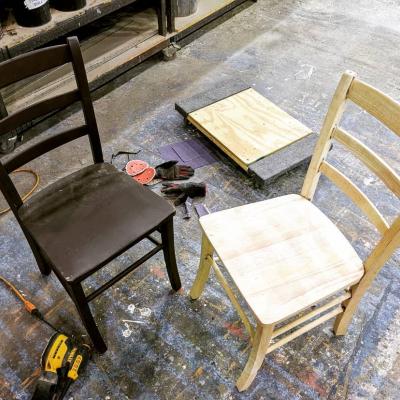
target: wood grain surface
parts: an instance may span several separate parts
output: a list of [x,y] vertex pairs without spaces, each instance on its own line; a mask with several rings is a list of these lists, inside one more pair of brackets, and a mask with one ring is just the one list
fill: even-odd
[[200,223],[209,240],[234,282],[260,323],[265,324],[273,324],[286,318],[359,281],[364,273],[363,263],[351,245],[335,225],[313,204],[299,195],[288,195],[211,214],[201,218]]
[[240,166],[247,171],[250,164],[285,147],[294,142],[311,134],[311,130],[254,90],[250,88],[189,114],[188,120],[203,133]]

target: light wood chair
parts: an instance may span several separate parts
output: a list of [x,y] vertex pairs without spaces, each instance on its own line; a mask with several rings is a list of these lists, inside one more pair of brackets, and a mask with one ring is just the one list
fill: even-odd
[[[378,119],[396,134],[400,136],[400,105],[376,89],[357,79],[354,73],[346,72],[340,80],[324,122],[300,195],[290,195],[233,208],[202,217],[200,221],[203,232],[201,258],[198,273],[190,293],[191,299],[197,299],[201,295],[211,267],[237,310],[250,336],[252,347],[248,361],[236,385],[240,392],[249,387],[267,354],[335,316],[334,331],[336,335],[344,335],[360,300],[382,267],[400,245],[400,216],[390,225],[364,193],[343,174],[325,160],[332,141],[336,140],[346,147],[379,177],[395,195],[400,196],[400,178],[388,164],[361,142],[338,126],[347,101],[350,100]],[[351,245],[335,225],[311,202],[321,173],[331,180],[363,210],[381,234],[381,239],[363,263]],[[218,266],[216,260],[223,265],[241,295],[255,316],[257,327],[253,327]],[[300,313],[300,317],[284,325],[281,324]],[[311,307],[323,303],[317,307],[307,312]],[[214,258],[214,252],[220,260]]]

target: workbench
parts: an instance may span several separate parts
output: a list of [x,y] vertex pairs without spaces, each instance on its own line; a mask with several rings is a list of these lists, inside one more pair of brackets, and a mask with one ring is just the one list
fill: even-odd
[[[81,40],[82,50],[91,90],[95,89],[174,43],[184,38],[213,20],[245,2],[247,0],[200,0],[197,12],[191,16],[173,19],[173,10],[168,9],[169,1],[141,2],[136,0],[87,0],[86,8],[72,12],[62,12],[52,9],[52,19],[48,24],[34,28],[24,28],[19,26],[11,18],[3,28],[3,35],[0,41],[0,61],[48,44],[61,37],[91,24],[100,24],[106,19],[110,27],[101,31],[96,36]],[[48,73],[33,81],[8,88],[1,93],[8,112],[33,103],[38,100],[65,90],[74,84],[71,72],[67,65]],[[166,11],[157,14],[156,9],[163,2],[166,6]],[[170,32],[166,29],[168,24]]]

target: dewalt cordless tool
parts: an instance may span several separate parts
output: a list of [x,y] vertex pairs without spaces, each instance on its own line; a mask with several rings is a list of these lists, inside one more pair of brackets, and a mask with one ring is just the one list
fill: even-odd
[[12,291],[24,305],[26,310],[33,316],[39,319],[56,332],[49,341],[42,355],[41,362],[42,372],[31,400],[59,400],[63,399],[68,390],[71,383],[77,380],[80,373],[87,363],[91,354],[91,348],[88,344],[83,344],[66,335],[56,328],[45,319],[43,315],[35,305],[24,297],[20,291],[10,282],[0,275],[0,281],[10,288]]

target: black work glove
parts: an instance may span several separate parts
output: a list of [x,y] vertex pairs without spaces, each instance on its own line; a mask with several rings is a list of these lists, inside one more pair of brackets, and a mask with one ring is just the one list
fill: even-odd
[[187,165],[177,165],[178,161],[172,160],[173,161],[168,161],[161,164],[155,167],[156,171],[156,175],[155,178],[166,180],[180,180],[189,179],[194,173],[194,169]]
[[189,183],[178,184],[174,183],[164,183],[161,192],[168,197],[179,197],[182,195],[193,198],[196,197],[201,197],[206,195],[206,185],[204,182],[196,183],[191,182]]

